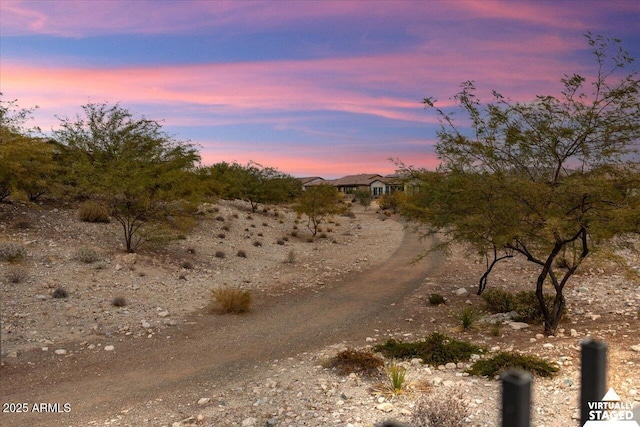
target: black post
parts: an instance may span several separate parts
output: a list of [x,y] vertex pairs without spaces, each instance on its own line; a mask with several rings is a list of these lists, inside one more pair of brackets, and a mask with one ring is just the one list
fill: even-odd
[[605,393],[606,385],[606,359],[607,345],[608,344],[590,339],[581,343],[581,392],[580,396],[581,414],[580,426],[584,425],[588,420],[589,409],[588,402],[597,402],[601,400]]
[[507,371],[501,375],[502,387],[502,427],[530,427],[530,414],[531,386],[532,380],[531,376],[528,372],[520,371]]

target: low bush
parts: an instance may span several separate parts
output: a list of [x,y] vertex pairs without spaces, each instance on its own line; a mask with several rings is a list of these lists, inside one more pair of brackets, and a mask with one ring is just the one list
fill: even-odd
[[181,267],[184,269],[190,270],[194,268],[194,266],[192,262],[188,261],[184,261],[183,263],[182,261]]
[[286,242],[282,239],[279,239],[275,242],[279,245],[284,245],[285,243]]
[[235,254],[239,257],[243,258],[247,258],[247,254],[245,250],[238,250],[237,254]]
[[421,341],[404,343],[393,339],[388,340],[383,344],[375,346],[374,350],[381,353],[387,357],[403,359],[421,358],[423,363],[430,364],[435,366],[452,362],[455,363],[469,360],[472,354],[476,354],[483,351],[483,348],[466,342],[456,340],[438,332],[434,332]]
[[226,221],[225,220],[224,216],[220,215],[216,216],[216,221],[222,222]]
[[220,239],[225,239],[226,237],[225,233],[218,233],[217,236]]
[[467,425],[466,419],[470,414],[469,406],[465,400],[461,391],[456,390],[452,392],[449,391],[445,393],[431,394],[419,400],[414,408],[410,422],[412,426],[462,427]]
[[550,363],[538,357],[531,355],[525,355],[515,352],[499,352],[493,357],[476,361],[467,371],[471,375],[492,377],[500,374],[509,369],[519,369],[527,371],[535,375],[546,377],[552,376],[560,369],[555,365]]
[[60,299],[64,299],[68,298],[69,294],[65,289],[61,288],[58,288],[54,290],[52,294],[52,298]]
[[0,241],[0,261],[5,261],[12,262],[21,260],[26,255],[26,251],[24,247],[20,244],[12,242],[4,241]]
[[23,218],[24,219],[19,219],[14,222],[12,227],[19,230],[23,230],[28,229],[32,227],[32,225],[29,219]]
[[215,252],[215,257],[221,259],[226,257],[226,255],[224,251],[220,251],[220,250]]
[[445,298],[441,294],[433,293],[429,295],[429,300],[428,300],[431,305],[438,305],[445,304],[446,302]]
[[252,297],[250,291],[241,289],[236,287],[231,287],[225,286],[214,289],[211,294],[212,301],[210,305],[210,312],[216,312],[216,306],[220,307],[224,313],[233,313],[237,314],[246,312],[250,310],[252,303]]
[[253,244],[254,247],[261,247],[262,245],[263,244],[259,241],[254,241]]
[[375,376],[379,374],[384,366],[384,362],[381,358],[370,351],[365,351],[349,349],[337,353],[337,355],[329,359],[324,365],[325,367],[335,369],[341,375],[348,375],[351,373],[357,373],[366,376]]
[[114,306],[115,307],[125,307],[127,304],[126,299],[122,296],[116,296],[118,297],[114,297],[110,304]]
[[296,252],[292,249],[288,252],[284,262],[289,264],[293,264],[296,262],[297,256]]
[[478,312],[474,310],[470,307],[464,307],[458,314],[458,318],[461,323],[461,327],[463,331],[467,331],[473,328],[474,324],[478,320],[480,316]]
[[85,247],[81,247],[76,250],[75,255],[75,259],[81,262],[86,264],[90,264],[99,261],[101,258],[98,252],[91,248]]
[[28,275],[26,269],[18,267],[13,268],[8,268],[6,272],[5,277],[8,283],[16,284],[21,283],[25,281]]
[[79,219],[84,222],[95,223],[109,223],[110,221],[108,208],[103,205],[94,201],[85,201],[79,206],[77,214]]
[[[514,319],[516,321],[531,323],[537,323],[542,321],[543,317],[535,291],[521,291],[515,294],[505,291],[497,289],[491,289],[483,292],[482,297],[486,305],[487,310],[493,313],[504,313],[514,311],[518,314]],[[550,294],[545,294],[545,301],[547,306],[550,311],[552,310],[554,296]]]

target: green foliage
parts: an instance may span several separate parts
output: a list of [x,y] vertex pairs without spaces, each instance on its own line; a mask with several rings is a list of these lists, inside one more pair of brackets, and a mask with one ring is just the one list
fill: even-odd
[[476,321],[477,321],[479,317],[479,313],[474,310],[470,307],[464,307],[458,315],[458,319],[460,320],[461,324],[462,330],[467,331],[471,329]]
[[[591,251],[615,237],[637,232],[640,221],[640,177],[638,165],[631,162],[637,152],[637,142],[640,137],[640,80],[636,71],[624,74],[633,61],[616,41],[588,34],[588,41],[596,60],[594,76],[590,79],[576,74],[561,78],[563,88],[561,97],[539,96],[529,103],[513,102],[494,91],[494,101],[486,105],[477,98],[473,82],[466,82],[454,99],[470,123],[461,127],[453,120],[452,110],[439,108],[433,99],[425,98],[425,106],[436,111],[442,123],[436,149],[441,165],[438,172],[403,168],[413,189],[403,210],[406,215],[427,225],[430,233],[441,231],[450,239],[470,243],[486,258],[487,268],[479,282],[480,293],[484,290],[490,273],[497,262],[519,255],[540,268],[535,286],[547,333],[553,333],[559,324],[565,305],[563,290],[567,282]],[[544,301],[543,287],[550,280],[557,294],[552,309],[548,309]]]
[[500,352],[493,357],[476,361],[467,371],[471,375],[492,377],[500,374],[509,369],[520,369],[542,377],[549,377],[554,375],[559,369],[557,366],[533,355],[525,355],[515,352]]
[[308,217],[307,226],[314,237],[317,233],[321,222],[326,218],[332,215],[338,214],[344,211],[344,207],[340,203],[342,199],[337,189],[331,185],[318,185],[307,188],[298,198],[294,210],[299,214],[304,214]]
[[216,188],[211,191],[226,199],[240,199],[249,202],[253,213],[257,211],[258,205],[266,203],[281,203],[290,201],[300,193],[301,189],[300,181],[271,167],[264,167],[256,162],[251,162],[245,166],[236,163],[230,164],[222,162],[200,170],[201,179],[210,184],[208,188]]
[[340,375],[348,375],[352,373],[357,373],[366,376],[375,376],[379,374],[381,369],[385,364],[381,358],[369,351],[356,350],[352,349],[348,349],[338,353],[337,355],[329,359],[324,366],[328,368],[335,368]]
[[468,361],[472,354],[483,351],[482,347],[477,346],[461,341],[456,340],[440,333],[434,332],[421,341],[405,343],[392,339],[388,340],[383,344],[375,346],[374,350],[381,353],[387,357],[403,359],[417,358],[421,358],[424,363],[435,365],[445,364],[451,362]]
[[[482,297],[485,302],[487,310],[493,313],[503,313],[515,311],[518,315],[513,319],[520,322],[535,323],[543,321],[543,314],[541,310],[537,296],[534,291],[521,291],[514,294],[503,290],[495,289],[489,289],[482,294]],[[552,310],[554,298],[552,294],[545,294],[544,299],[548,310]]]
[[394,214],[398,212],[406,200],[406,196],[405,192],[401,191],[393,191],[390,193],[385,194],[377,201],[380,208],[384,210],[391,210]]
[[216,312],[216,305],[220,307],[223,313],[231,313],[238,314],[246,312],[250,310],[252,303],[252,296],[250,291],[234,287],[223,286],[215,289],[211,292],[212,302],[209,307],[210,312]]
[[372,199],[373,201],[373,196],[371,192],[368,188],[358,188],[355,192],[355,197],[361,205],[365,207],[365,211],[370,206]]
[[[106,104],[88,104],[82,107],[85,117],[78,116],[74,119],[61,118],[60,129],[54,132],[55,137],[65,146],[64,158],[69,171],[68,187],[73,188],[76,194],[92,198],[107,206],[112,217],[120,223],[123,229],[126,252],[134,252],[145,240],[144,227],[149,225],[153,229],[163,226],[172,228],[182,222],[177,219],[192,214],[193,206],[188,203],[195,200],[199,191],[194,166],[200,159],[197,151],[193,145],[175,140],[163,131],[159,122],[143,118],[135,118],[132,113],[118,105],[110,106]],[[150,232],[146,235],[153,237],[154,233]]]
[[104,205],[94,201],[89,200],[84,202],[79,206],[77,215],[80,220],[84,222],[95,223],[106,223],[110,222],[109,213],[108,209]]
[[406,375],[406,368],[403,367],[394,363],[393,363],[388,367],[387,371],[389,390],[394,394],[398,394],[402,393],[404,388]]
[[30,119],[34,109],[20,109],[15,101],[0,101],[0,201],[14,193],[17,198],[23,197],[33,202],[44,194],[56,189],[60,172],[59,167],[54,158],[58,149],[55,143],[48,141],[36,136],[41,131],[37,128],[26,128],[25,123]]
[[428,300],[431,305],[438,305],[445,304],[446,302],[445,298],[441,294],[433,293],[429,295],[429,299]]

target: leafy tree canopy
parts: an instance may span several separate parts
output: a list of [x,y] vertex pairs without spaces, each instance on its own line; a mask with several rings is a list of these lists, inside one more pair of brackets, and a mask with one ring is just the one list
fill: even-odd
[[[633,60],[620,46],[620,41],[587,34],[587,39],[595,60],[594,75],[589,77],[576,74],[561,78],[563,89],[560,96],[538,96],[530,103],[512,101],[495,92],[493,103],[480,103],[473,82],[465,82],[454,99],[468,120],[464,126],[459,125],[452,112],[444,112],[431,97],[424,100],[426,108],[436,111],[441,121],[436,150],[441,163],[437,172],[404,168],[411,177],[409,182],[417,189],[407,201],[405,214],[429,225],[431,232],[442,231],[453,240],[468,242],[486,256],[487,268],[480,280],[478,294],[484,290],[492,267],[501,260],[520,255],[540,267],[536,283],[536,291],[545,320],[545,333],[553,333],[559,324],[565,305],[563,290],[569,279],[592,250],[613,237],[640,232],[640,182],[636,160],[640,133],[640,82],[637,71],[627,72]],[[548,282],[556,290],[554,305],[551,311],[544,305],[543,288]]]
[[144,242],[142,227],[147,224],[179,226],[180,222],[177,218],[187,211],[184,203],[192,199],[197,193],[195,166],[201,158],[193,145],[176,140],[163,131],[160,122],[144,118],[135,118],[132,113],[118,105],[88,104],[82,107],[84,114],[73,119],[61,118],[60,129],[54,132],[55,137],[67,147],[66,159],[70,173],[69,182],[80,196],[100,199],[110,208],[111,214],[123,227],[126,251],[133,252]]
[[304,190],[298,198],[294,208],[297,213],[306,215],[308,219],[307,226],[314,236],[316,236],[320,223],[329,216],[339,214],[344,211],[344,207],[341,203],[342,197],[338,191],[334,186],[325,184],[315,186],[311,186]]

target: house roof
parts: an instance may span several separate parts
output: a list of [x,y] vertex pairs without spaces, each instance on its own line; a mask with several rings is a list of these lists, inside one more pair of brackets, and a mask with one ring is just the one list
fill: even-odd
[[301,177],[303,178],[298,178],[302,185],[304,185],[314,181],[319,180],[324,181],[324,179],[320,177]]
[[376,174],[360,174],[356,175],[350,175],[331,181],[334,186],[342,187],[347,186],[368,186],[373,182],[377,180],[382,180],[382,175]]

